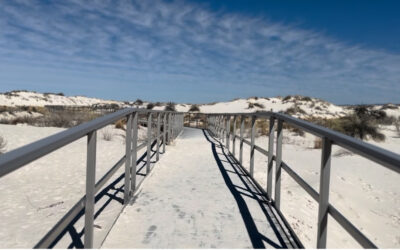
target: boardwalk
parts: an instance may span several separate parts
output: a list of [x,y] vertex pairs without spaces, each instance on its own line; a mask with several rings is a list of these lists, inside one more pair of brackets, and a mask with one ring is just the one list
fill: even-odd
[[[198,129],[185,128],[181,135],[174,144],[155,166],[150,175],[145,181],[133,202],[124,209],[102,246],[106,248],[241,248],[263,248],[297,247],[290,235],[277,214],[268,204],[253,183],[228,154],[218,141],[212,138],[208,133]],[[181,157],[184,151],[186,156]]]

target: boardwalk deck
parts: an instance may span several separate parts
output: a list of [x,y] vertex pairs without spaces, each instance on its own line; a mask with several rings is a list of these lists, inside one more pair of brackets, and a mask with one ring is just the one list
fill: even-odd
[[271,207],[251,180],[227,153],[226,149],[206,132],[198,129],[185,128],[181,135],[168,150],[168,154],[163,155],[141,187],[132,204],[128,205],[120,216],[103,244],[107,248],[253,248],[294,248],[298,246],[280,219],[273,207]]

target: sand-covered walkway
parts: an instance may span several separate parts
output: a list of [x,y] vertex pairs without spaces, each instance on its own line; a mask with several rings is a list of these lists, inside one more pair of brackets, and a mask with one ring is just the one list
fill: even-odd
[[274,210],[270,207],[253,183],[227,153],[223,147],[206,132],[196,129],[185,128],[182,134],[161,158],[152,171],[149,177],[145,180],[133,202],[124,209],[102,246],[106,248],[228,248],[296,247],[288,232]]

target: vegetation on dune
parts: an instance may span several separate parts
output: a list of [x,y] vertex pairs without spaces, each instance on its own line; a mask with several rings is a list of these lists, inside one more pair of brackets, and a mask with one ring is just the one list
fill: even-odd
[[385,135],[379,132],[379,125],[390,125],[395,123],[396,118],[387,115],[385,111],[379,110],[374,110],[365,106],[356,106],[352,114],[340,118],[330,119],[312,118],[308,119],[309,121],[337,131],[350,136],[364,140],[369,137],[376,141],[385,141]]
[[293,105],[293,106],[287,109],[284,113],[290,115],[302,114],[306,114],[306,112],[297,105]]
[[189,110],[189,112],[200,112],[200,109],[198,105],[194,104],[192,105],[191,106]]
[[143,105],[143,101],[141,99],[137,99],[134,103],[134,105]]
[[111,141],[113,137],[113,134],[111,130],[107,128],[105,130],[104,128],[101,132],[103,141],[104,140],[107,141]]
[[27,116],[17,117],[13,119],[4,119],[0,120],[0,123],[16,125],[17,124],[28,124],[33,126],[46,127],[56,127],[69,128],[83,123],[94,119],[102,115],[102,114],[91,112],[82,112],[62,111],[57,112],[48,112],[43,115],[44,116],[36,117]]
[[121,119],[117,121],[116,121],[114,125],[115,125],[115,128],[125,130],[126,119]]
[[167,105],[166,105],[164,110],[167,111],[176,111],[176,106],[175,108],[176,104],[172,102],[168,102]]
[[263,105],[263,104],[255,102],[251,103],[253,102],[249,102],[248,105],[247,109],[251,109],[257,107],[257,108],[261,108],[262,109],[266,107]]
[[148,103],[146,107],[146,109],[152,110],[155,106],[153,103]]

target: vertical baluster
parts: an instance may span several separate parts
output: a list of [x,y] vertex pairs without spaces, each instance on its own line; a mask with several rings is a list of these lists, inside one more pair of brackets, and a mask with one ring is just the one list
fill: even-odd
[[156,157],[156,161],[160,160],[159,159],[160,143],[160,125],[161,113],[158,113],[157,118],[157,140]]
[[150,113],[148,114],[147,129],[147,159],[146,170],[146,174],[149,174],[150,170],[151,152],[152,137],[151,133],[152,119],[152,113]]
[[240,152],[239,153],[239,161],[242,166],[243,164],[243,138],[244,128],[245,116],[242,115],[241,118],[240,135],[240,140],[239,144],[240,142],[239,148]]
[[166,141],[167,125],[167,114],[164,113],[163,118],[163,153],[165,153],[166,147]]
[[253,178],[254,174],[254,163],[255,143],[255,133],[256,117],[253,115],[251,118],[251,140],[250,157],[250,174]]
[[168,143],[171,143],[173,139],[172,138],[172,113],[169,113],[168,129]]
[[134,191],[135,193],[136,187],[136,170],[137,164],[136,166],[137,158],[137,151],[138,131],[138,116],[139,116],[138,112],[136,112],[133,114],[132,125],[132,150],[131,159],[132,157],[131,163],[132,167],[131,172],[131,189],[132,195]]
[[222,138],[222,142],[225,143],[225,135],[226,132],[225,127],[226,129],[225,121],[226,123],[225,115],[224,117],[222,114],[221,119],[222,117],[221,122]]
[[235,157],[235,151],[236,145],[235,147],[236,137],[236,126],[237,116],[235,115],[233,119],[233,128],[232,137],[233,135],[232,139],[233,137],[232,142],[232,153]]
[[84,239],[84,248],[93,248],[93,234],[94,214],[95,192],[95,183],[96,161],[96,139],[97,141],[96,131],[93,131],[88,134],[87,149],[87,160],[86,183],[86,187],[85,210],[85,216]]
[[323,146],[322,144],[321,168],[320,177],[319,204],[318,219],[317,248],[326,248],[327,234],[328,213],[329,197],[330,174],[331,160],[331,149],[332,145],[330,140],[324,136],[322,139]]
[[125,203],[126,205],[129,200],[130,194],[130,177],[131,167],[132,141],[132,114],[129,114],[127,117],[125,143],[126,147],[125,162],[125,175],[124,180],[125,178],[124,191],[124,205]]
[[230,149],[230,116],[228,116],[230,115],[226,116],[226,146],[228,150],[229,153]]
[[274,147],[274,143],[275,123],[275,118],[271,116],[270,118],[269,125],[269,135],[268,154],[268,159],[267,178],[267,193],[270,199],[272,199],[272,184],[273,178],[272,174],[273,170],[273,165]]
[[282,147],[283,131],[282,129],[283,125],[283,121],[279,119],[278,120],[277,134],[276,153],[276,165],[275,192],[275,206],[279,211],[280,209],[280,201],[281,181],[281,173],[282,153]]

